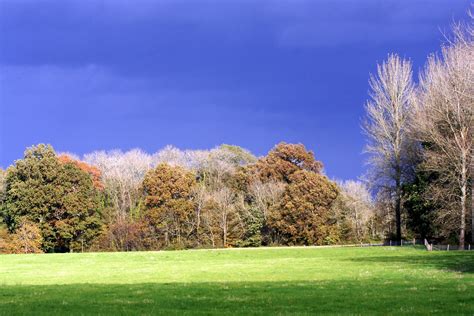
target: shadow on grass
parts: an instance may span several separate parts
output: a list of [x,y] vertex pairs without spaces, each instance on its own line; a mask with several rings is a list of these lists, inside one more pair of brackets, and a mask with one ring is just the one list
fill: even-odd
[[441,270],[445,270],[466,273],[474,273],[474,251],[469,252],[467,251],[455,251],[451,252],[431,252],[421,256],[420,255],[388,256],[379,256],[363,257],[346,259],[353,262],[361,262],[387,264],[404,264],[413,266],[428,267],[432,267]]
[[435,279],[419,280],[409,283],[401,279],[389,281],[370,279],[362,280],[303,282],[253,282],[231,283],[182,283],[106,284],[80,284],[37,286],[5,285],[0,288],[0,314],[10,315],[21,314],[47,315],[64,314],[137,314],[141,315],[156,314],[213,314],[217,315],[228,314],[339,314],[343,313],[360,314],[472,314],[474,310],[474,292],[469,290],[466,281],[458,279],[440,280]]

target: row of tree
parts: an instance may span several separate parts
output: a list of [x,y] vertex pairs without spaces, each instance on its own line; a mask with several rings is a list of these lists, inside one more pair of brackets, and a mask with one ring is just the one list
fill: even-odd
[[322,174],[322,164],[303,145],[280,143],[265,156],[257,158],[246,150],[236,146],[223,145],[212,150],[184,151],[169,146],[152,156],[138,150],[126,152],[97,152],[84,156],[82,160],[70,154],[56,154],[50,145],[40,145],[27,149],[23,158],[1,173],[1,214],[5,228],[0,234],[0,250],[11,252],[123,251],[174,248],[219,247],[239,247],[269,245],[308,245],[353,242],[382,237],[384,232],[376,224],[376,218],[370,194],[362,183],[353,181],[337,184]]
[[474,243],[474,235],[471,231],[474,227],[473,187],[474,83],[474,49],[472,24],[454,26],[454,38],[443,46],[440,53],[430,56],[416,84],[413,78],[411,62],[396,55],[390,55],[387,61],[378,66],[376,75],[370,78],[371,98],[366,105],[367,117],[364,128],[369,140],[367,151],[371,156],[370,162],[371,170],[368,181],[377,194],[377,201],[386,214],[394,214],[389,224],[394,235],[399,240],[405,235],[412,233],[422,238],[456,241],[463,249],[469,234]]

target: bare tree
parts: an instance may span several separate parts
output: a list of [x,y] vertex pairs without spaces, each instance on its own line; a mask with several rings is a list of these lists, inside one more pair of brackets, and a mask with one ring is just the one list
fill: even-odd
[[187,169],[195,171],[199,169],[208,158],[209,154],[209,150],[182,150],[170,145],[168,145],[154,154],[152,158],[153,162],[153,165],[157,165],[161,163],[166,163],[173,166],[180,166]]
[[102,174],[102,179],[104,183],[106,191],[111,199],[118,216],[123,219],[128,215],[132,215],[138,208],[138,204],[141,197],[141,192],[140,187],[147,171],[152,168],[152,160],[151,156],[138,149],[134,149],[124,153],[120,151],[114,151],[108,152],[102,151],[89,154],[84,157],[85,161],[99,168]]
[[228,145],[222,145],[209,151],[207,157],[201,160],[198,169],[198,173],[201,177],[203,182],[209,187],[216,190],[223,185],[237,170],[240,167],[256,161],[256,158],[249,152],[241,147]]
[[251,196],[252,196],[256,206],[262,214],[265,221],[267,220],[269,209],[274,206],[279,202],[280,198],[283,193],[285,189],[286,184],[282,182],[272,181],[267,182],[263,183],[259,181],[255,181],[250,185],[249,190]]
[[201,243],[201,236],[203,211],[209,198],[209,193],[206,187],[203,183],[199,183],[193,187],[192,195],[195,206],[195,220],[193,230],[195,232],[198,245],[202,244]]
[[167,146],[152,156],[154,164],[165,163],[172,165],[178,165],[187,169],[195,171],[199,176],[200,180],[207,186],[215,189],[223,183],[225,178],[234,173],[238,167],[243,166],[256,161],[256,157],[247,150],[238,146],[226,145],[221,145],[210,150],[181,150],[172,146]]
[[338,184],[341,190],[341,199],[349,220],[351,221],[354,228],[355,236],[358,241],[361,241],[366,236],[368,231],[374,231],[374,227],[369,227],[371,223],[369,221],[373,219],[375,211],[371,195],[365,184],[359,181],[348,180]]
[[[429,58],[426,67],[420,79],[421,90],[417,110],[416,128],[419,139],[425,143],[423,167],[427,170],[436,172],[438,179],[431,187],[429,192],[432,199],[436,200],[441,207],[439,218],[446,228],[456,227],[459,232],[459,246],[463,249],[465,242],[466,224],[468,213],[469,180],[473,175],[474,100],[474,46],[472,32],[461,33],[459,29],[455,29],[457,36],[454,42],[442,48],[441,56],[433,55]],[[474,227],[474,210],[471,202],[472,227]]]
[[235,193],[229,189],[224,187],[219,190],[214,192],[213,196],[214,200],[217,204],[218,208],[217,209],[219,213],[219,225],[221,229],[222,235],[223,247],[227,246],[228,231],[229,225],[229,218],[234,210]]
[[383,188],[392,192],[394,203],[397,241],[401,239],[401,208],[402,186],[411,176],[413,172],[413,162],[415,149],[414,144],[409,136],[409,122],[412,109],[414,90],[411,61],[401,59],[398,55],[389,55],[388,60],[377,66],[377,76],[371,75],[369,82],[371,89],[370,95],[371,99],[366,103],[366,118],[363,128],[368,138],[368,143],[366,147],[366,152],[371,155],[368,161],[371,167],[369,178],[374,189]]

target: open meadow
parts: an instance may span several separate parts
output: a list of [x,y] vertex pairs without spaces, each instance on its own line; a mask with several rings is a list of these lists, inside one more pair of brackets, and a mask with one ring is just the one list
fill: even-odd
[[430,252],[412,247],[322,248],[266,248],[115,253],[99,253],[0,255],[0,315],[29,314],[198,314],[304,314],[325,313],[386,314],[474,314],[474,252]]

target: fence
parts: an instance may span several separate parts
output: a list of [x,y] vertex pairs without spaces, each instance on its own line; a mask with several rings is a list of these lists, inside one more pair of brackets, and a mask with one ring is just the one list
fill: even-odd
[[398,241],[390,240],[386,241],[381,244],[369,244],[365,245],[361,244],[361,246],[414,246],[419,245],[425,247],[427,251],[451,251],[464,250],[469,251],[474,250],[474,245],[466,244],[462,250],[458,245],[443,244],[439,244],[429,243],[425,238],[424,240],[418,239],[413,239],[411,240],[402,240]]
[[429,243],[425,238],[424,243],[424,244],[427,250],[430,251],[436,250],[439,251],[448,251],[465,250],[469,251],[474,250],[474,247],[471,247],[471,244],[468,244],[463,247],[465,248],[462,248],[457,245],[452,245],[448,244],[444,245]]
[[386,240],[381,242],[375,243],[361,243],[363,242],[356,244],[344,244],[336,246],[338,247],[363,247],[384,246],[408,246],[423,245],[423,241],[421,240],[414,239],[412,240],[402,240],[398,241],[392,240]]
[[[305,248],[309,247],[320,248],[335,248],[356,247],[397,246],[402,246],[400,247],[409,246],[414,247],[419,246],[420,248],[424,248],[428,251],[453,251],[462,250],[456,245],[441,245],[430,243],[425,239],[414,239],[410,240],[402,240],[398,241],[392,240],[386,240],[382,242],[370,243],[343,244],[335,245],[311,246],[290,246],[293,248]],[[468,244],[464,246],[464,250],[470,251],[474,250],[474,245]],[[276,247],[270,247],[267,249],[277,249],[282,247],[280,246]],[[242,249],[240,248],[223,248],[227,250],[234,249]],[[214,250],[222,250],[224,249],[217,248]],[[254,249],[259,249],[259,247],[255,247]]]
[[419,244],[419,241],[413,240],[401,240],[399,241],[387,240],[385,241],[373,243],[363,243],[363,242],[356,244],[344,244],[338,246],[340,247],[363,247],[384,246],[408,246],[412,245]]

